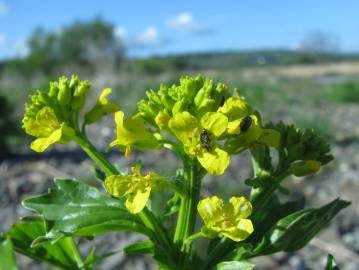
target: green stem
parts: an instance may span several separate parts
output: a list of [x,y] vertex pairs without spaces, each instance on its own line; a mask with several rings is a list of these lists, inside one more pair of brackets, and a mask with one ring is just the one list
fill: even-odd
[[75,260],[77,264],[80,269],[83,269],[84,261],[83,263],[82,257],[80,253],[76,244],[75,243],[73,238],[69,237],[65,238],[68,243],[73,255]]
[[179,269],[186,269],[189,261],[190,255],[191,243],[185,243],[186,239],[193,234],[195,228],[195,224],[197,215],[197,206],[199,198],[200,190],[200,186],[201,180],[197,172],[197,164],[195,160],[187,160],[184,165],[185,177],[185,196],[182,197],[182,201],[180,209],[174,238],[174,242],[178,249],[180,249],[180,262]]
[[200,238],[203,238],[204,236],[202,232],[200,230],[200,232],[193,234],[186,239],[185,239],[184,243],[185,245],[189,245],[194,241]]
[[233,243],[233,241],[227,238],[222,238],[219,243],[215,246],[208,256],[207,262],[204,265],[201,269],[205,270],[208,269],[212,269],[212,265],[213,266],[217,263],[218,259],[222,257],[225,253],[226,255],[227,250]]
[[95,147],[88,139],[81,134],[77,134],[75,138],[75,142],[79,144],[80,146],[89,156],[107,175],[115,175],[119,174],[119,172],[116,167],[111,164]]

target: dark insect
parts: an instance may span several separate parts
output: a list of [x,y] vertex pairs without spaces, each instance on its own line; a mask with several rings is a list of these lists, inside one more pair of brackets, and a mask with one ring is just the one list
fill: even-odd
[[250,116],[246,116],[241,122],[239,127],[240,131],[241,132],[245,132],[249,129],[251,125],[253,120],[252,119]]
[[210,137],[206,129],[202,129],[200,136],[201,146],[207,150],[208,151],[210,151],[211,147],[210,149]]

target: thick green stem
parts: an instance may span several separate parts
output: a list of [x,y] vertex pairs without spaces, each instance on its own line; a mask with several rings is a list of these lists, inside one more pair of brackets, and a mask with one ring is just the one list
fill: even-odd
[[179,269],[186,269],[189,261],[190,255],[191,243],[186,243],[185,240],[194,233],[195,226],[197,214],[197,206],[199,198],[200,190],[200,185],[201,181],[200,177],[197,173],[197,164],[195,160],[188,160],[185,164],[184,168],[185,174],[185,194],[182,198],[181,206],[179,212],[178,220],[174,238],[174,242],[177,247],[180,251],[180,256]]
[[119,174],[119,172],[116,167],[115,167],[103,156],[87,138],[81,135],[77,135],[75,138],[75,142],[79,144],[80,146],[89,156],[107,175],[115,175]]

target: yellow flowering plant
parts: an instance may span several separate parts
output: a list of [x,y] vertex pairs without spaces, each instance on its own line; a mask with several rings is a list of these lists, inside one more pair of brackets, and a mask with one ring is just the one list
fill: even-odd
[[[305,208],[303,200],[284,202],[278,200],[278,193],[289,193],[281,184],[290,176],[303,177],[317,172],[323,166],[332,160],[329,145],[312,130],[302,131],[291,125],[267,123],[263,124],[261,115],[235,90],[230,90],[228,86],[200,76],[195,77],[183,76],[177,85],[168,86],[161,84],[158,91],[149,90],[145,99],[139,101],[137,111],[132,115],[127,116],[116,102],[109,99],[111,88],[105,88],[93,106],[86,112],[86,103],[91,93],[91,84],[74,76],[69,79],[63,76],[56,82],[51,82],[48,91],[38,91],[26,106],[22,125],[26,133],[36,139],[29,146],[36,152],[47,151],[52,145],[74,142],[80,146],[94,162],[94,174],[101,185],[93,186],[74,179],[55,179],[56,188],[45,194],[25,199],[22,204],[33,213],[17,223],[7,232],[2,234],[0,250],[0,269],[17,269],[12,264],[14,260],[2,260],[14,250],[32,258],[50,263],[62,269],[95,269],[95,264],[119,253],[98,254],[95,249],[85,255],[79,248],[78,238],[93,238],[102,233],[125,231],[143,234],[148,240],[125,247],[121,251],[127,254],[152,254],[160,269],[175,270],[197,269],[202,270],[251,269],[255,266],[249,259],[282,251],[293,252],[302,248],[349,203],[338,199],[320,208]],[[172,174],[177,177],[165,177],[151,170],[142,173],[140,163],[133,164],[130,173],[110,162],[104,153],[93,145],[86,133],[86,127],[91,124],[97,124],[100,119],[109,114],[114,116],[116,127],[113,141],[108,143],[106,150],[114,147],[128,159],[134,151],[161,151],[165,148],[173,152],[179,159],[178,169]],[[243,180],[248,190],[234,189],[228,201],[215,191],[203,191],[202,181],[207,174],[214,176],[224,175],[231,163],[231,157],[246,151],[250,153],[253,166],[252,178]],[[157,196],[168,202],[156,205],[153,199]],[[276,162],[272,161],[272,154],[276,152]]]

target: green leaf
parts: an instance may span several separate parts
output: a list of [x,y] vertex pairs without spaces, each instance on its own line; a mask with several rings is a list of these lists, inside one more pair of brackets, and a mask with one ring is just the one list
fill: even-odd
[[[65,269],[81,269],[81,260],[76,259],[76,256],[73,244],[73,240],[71,238],[67,237],[60,240],[54,244],[48,243],[44,243],[35,247],[31,247],[32,243],[36,238],[45,234],[46,230],[45,223],[41,217],[28,217],[13,225],[11,229],[7,234],[7,235],[11,240],[14,246],[14,249],[18,252],[34,259],[47,262]],[[11,269],[10,267],[5,269]]]
[[230,261],[226,262],[222,262],[220,263],[216,266],[216,270],[251,270],[254,268],[254,264],[251,263],[247,261]]
[[350,205],[350,202],[348,202],[337,199],[321,208],[317,209],[305,209],[294,213],[279,220],[264,236],[262,240],[255,249],[254,252],[257,256],[271,254],[280,251],[293,252],[300,249],[306,245],[322,228],[326,227],[336,214],[344,208]]
[[325,269],[326,270],[340,270],[335,261],[334,257],[330,254],[328,254],[327,259],[327,263]]
[[91,236],[111,231],[132,231],[141,233],[150,236],[152,232],[144,227],[138,218],[127,211],[122,200],[111,198],[102,193],[96,188],[75,180],[59,179],[54,179],[57,189],[49,190],[47,194],[44,194],[23,200],[23,205],[27,208],[40,214],[50,223],[50,230],[44,238],[37,240],[40,242],[47,239],[58,240],[64,235]]
[[6,237],[8,238],[0,239],[0,270],[17,270],[16,261],[13,251],[13,246],[11,241],[10,238]]
[[143,242],[139,242],[132,244],[128,246],[123,249],[123,252],[127,254],[142,254],[153,253],[153,242],[151,241],[145,241]]
[[254,211],[251,217],[252,222],[255,229],[253,234],[250,237],[250,242],[255,243],[260,242],[266,232],[271,229],[272,226],[281,219],[287,216],[304,208],[305,204],[304,196],[299,198],[299,199],[291,201],[286,202],[281,204],[277,196],[273,195],[268,202],[261,207],[258,211]]

